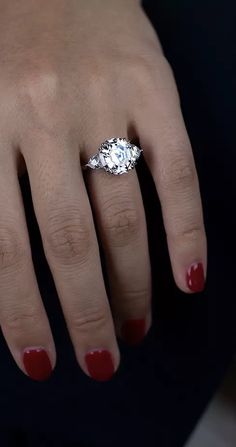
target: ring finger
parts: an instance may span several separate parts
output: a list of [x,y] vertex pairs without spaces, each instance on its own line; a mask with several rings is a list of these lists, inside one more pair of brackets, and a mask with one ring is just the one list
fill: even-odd
[[[115,176],[101,170],[86,172],[85,178],[90,196],[98,232],[102,245],[106,261],[106,270],[108,274],[109,287],[111,294],[111,304],[117,333],[129,344],[135,344],[141,341],[147,332],[151,324],[151,272],[145,215],[139,183],[136,171],[132,170],[128,174]],[[110,123],[108,128],[104,129],[104,122],[110,122],[103,117],[103,123],[91,132],[86,132],[89,136],[84,149],[87,154],[91,152],[91,148],[98,148],[104,140],[117,136],[128,138],[123,126],[118,127],[117,120],[113,127]],[[122,133],[117,133],[120,127]]]

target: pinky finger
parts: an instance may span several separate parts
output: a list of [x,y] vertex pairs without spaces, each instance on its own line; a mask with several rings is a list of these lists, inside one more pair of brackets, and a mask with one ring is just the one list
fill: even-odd
[[180,109],[174,115],[170,113],[168,119],[164,118],[153,111],[147,114],[148,119],[144,118],[138,127],[138,135],[145,159],[153,177],[160,200],[166,233],[169,252],[173,273],[177,286],[186,293],[203,291],[205,285],[207,258],[207,246],[198,178],[192,150]]

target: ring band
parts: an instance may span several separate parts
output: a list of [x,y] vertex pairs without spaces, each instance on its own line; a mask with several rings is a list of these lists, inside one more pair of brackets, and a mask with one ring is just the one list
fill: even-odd
[[143,150],[141,149],[124,138],[111,138],[103,142],[99,148],[97,154],[91,157],[87,163],[82,166],[83,169],[91,168],[92,169],[103,169],[108,172],[115,175],[120,175],[126,173],[130,170],[134,168]]

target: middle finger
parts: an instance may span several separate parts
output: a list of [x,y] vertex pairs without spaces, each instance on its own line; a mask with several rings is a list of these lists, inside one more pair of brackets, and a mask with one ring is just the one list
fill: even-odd
[[[43,137],[32,131],[25,142],[22,149],[28,170],[34,207],[42,237],[45,254],[52,272],[67,324],[68,329],[74,346],[77,359],[84,371],[97,380],[108,380],[117,368],[119,363],[119,352],[109,303],[106,293],[102,272],[99,254],[99,250],[90,206],[80,166],[78,147],[74,147],[71,142]],[[34,151],[32,155],[32,147],[34,147]]]

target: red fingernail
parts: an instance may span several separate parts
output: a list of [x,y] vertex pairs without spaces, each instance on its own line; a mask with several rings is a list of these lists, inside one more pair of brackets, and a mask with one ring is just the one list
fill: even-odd
[[42,381],[48,379],[51,374],[52,370],[51,362],[45,349],[39,348],[28,348],[24,350],[23,358],[23,362],[26,370],[31,379]]
[[145,335],[145,319],[130,319],[125,322],[122,327],[122,336],[126,343],[130,345],[135,345],[141,342]]
[[114,366],[111,354],[109,351],[105,350],[95,350],[86,354],[85,359],[90,376],[94,379],[100,381],[105,381],[110,380],[114,373]]
[[204,289],[205,283],[204,273],[203,264],[201,263],[193,263],[189,268],[187,272],[186,278],[187,284],[190,290],[194,292],[200,292]]

